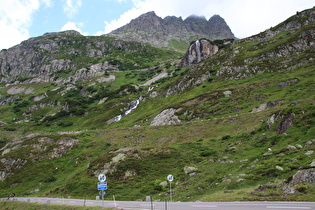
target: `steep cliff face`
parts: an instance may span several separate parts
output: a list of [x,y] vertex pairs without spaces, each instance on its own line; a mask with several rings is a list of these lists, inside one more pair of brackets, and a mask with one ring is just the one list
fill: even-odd
[[126,40],[146,42],[151,44],[155,46],[164,47],[168,47],[170,41],[174,40],[189,43],[194,39],[205,38],[212,40],[219,39],[234,39],[235,37],[226,23],[223,18],[218,15],[213,16],[207,21],[205,17],[193,15],[184,20],[180,17],[168,16],[163,19],[159,17],[153,12],[148,13],[144,14],[133,20],[128,24],[118,29],[111,32],[107,36],[115,37]]
[[203,39],[199,40],[198,40],[192,44],[191,44],[182,60],[181,64],[184,68],[186,66],[191,66],[192,64],[199,63],[199,62],[208,58],[211,56],[215,55],[219,50],[219,48],[218,46],[211,43],[210,42],[210,41]]
[[67,32],[53,33],[48,33],[40,37],[31,38],[7,50],[2,50],[0,53],[0,67],[1,77],[0,82],[7,83],[11,81],[36,82],[52,82],[58,80],[58,74],[67,73],[70,77],[72,70],[80,69],[80,63],[75,61],[75,57],[82,57],[84,56],[91,59],[95,57],[99,58],[108,50],[105,41],[99,40],[93,44],[100,46],[98,50],[92,48],[91,45],[84,45],[88,44],[86,38],[77,32],[75,31],[65,31]]

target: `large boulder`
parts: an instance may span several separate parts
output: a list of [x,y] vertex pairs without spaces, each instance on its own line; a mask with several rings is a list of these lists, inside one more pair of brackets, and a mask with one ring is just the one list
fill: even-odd
[[152,126],[169,125],[180,124],[181,122],[181,120],[175,114],[175,113],[177,110],[173,108],[171,108],[163,111],[155,117],[154,116],[153,120],[152,120],[150,125]]
[[294,183],[306,182],[310,183],[315,184],[315,170],[314,168],[310,168],[312,169],[300,170],[293,176],[293,177],[291,182]]

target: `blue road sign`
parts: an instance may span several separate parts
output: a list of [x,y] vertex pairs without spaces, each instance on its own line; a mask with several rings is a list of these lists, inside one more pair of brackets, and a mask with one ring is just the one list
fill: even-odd
[[99,182],[98,185],[98,190],[106,190],[107,188],[107,182]]

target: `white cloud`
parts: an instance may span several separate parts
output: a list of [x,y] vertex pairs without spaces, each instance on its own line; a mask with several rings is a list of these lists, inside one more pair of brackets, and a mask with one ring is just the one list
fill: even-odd
[[78,11],[82,5],[82,1],[80,0],[64,0],[66,1],[63,8],[65,14],[70,18],[74,17],[78,12]]
[[80,33],[85,36],[89,35],[87,34],[89,33],[83,32],[82,31],[79,27],[82,27],[83,25],[83,23],[67,22],[61,29],[61,31],[72,30],[78,31]]
[[226,21],[231,28],[234,33],[237,37],[242,38],[250,36],[259,33],[276,25],[293,15],[298,11],[304,10],[313,7],[313,0],[301,0],[297,1],[293,0],[266,0],[262,1],[258,0],[243,0],[241,1],[229,1],[221,11],[222,16]]
[[51,0],[41,0],[44,4],[45,5],[48,7],[51,7],[52,5]]
[[29,33],[28,28],[31,25],[33,12],[39,8],[39,0],[11,0],[9,1],[0,1],[0,28],[1,34],[0,45],[0,49],[5,49],[17,44],[26,39],[30,37]]
[[133,19],[149,11],[155,11],[157,15],[163,18],[170,15],[179,17],[180,16],[184,19],[190,15],[194,14],[204,16],[208,19],[215,14],[218,14],[223,17],[232,30],[232,31],[237,37],[242,38],[258,33],[278,24],[279,23],[299,11],[313,7],[313,0],[263,0],[265,1],[257,0],[193,0],[195,1],[187,0],[132,0],[134,7],[130,10],[122,14],[118,19],[104,22],[105,26],[104,31],[99,31],[94,35],[98,35],[110,32],[128,23]]
[[133,19],[148,11],[138,8],[140,9],[134,8],[130,10],[121,15],[119,19],[110,21],[111,22],[105,21],[104,20],[105,26],[105,27],[104,31],[100,31],[93,35],[100,35],[102,34],[111,32],[113,30],[117,29],[117,28],[122,26],[128,23]]

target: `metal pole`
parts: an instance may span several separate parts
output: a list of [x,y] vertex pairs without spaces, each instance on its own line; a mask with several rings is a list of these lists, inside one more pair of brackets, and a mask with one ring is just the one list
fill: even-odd
[[167,210],[167,200],[165,195],[165,210]]
[[115,208],[117,208],[115,197],[115,195],[113,195],[113,197]]
[[102,206],[104,209],[104,190],[102,190]]
[[151,210],[155,210],[153,208],[153,204],[152,197],[150,195],[151,208]]
[[172,194],[171,181],[170,184],[170,202],[172,202]]

